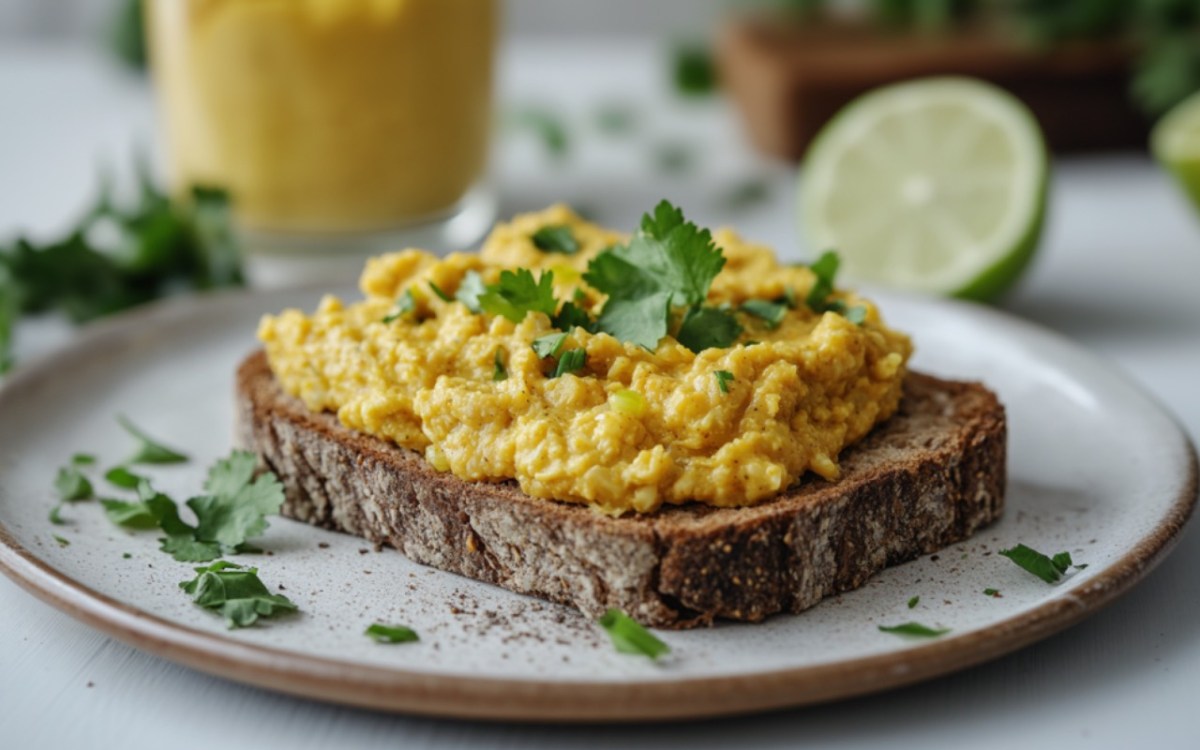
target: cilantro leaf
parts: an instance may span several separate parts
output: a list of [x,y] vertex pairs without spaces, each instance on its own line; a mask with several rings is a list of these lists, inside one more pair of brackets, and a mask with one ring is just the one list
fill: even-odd
[[821,313],[829,309],[827,298],[833,293],[836,275],[840,266],[840,259],[835,251],[826,251],[813,263],[808,266],[814,275],[815,280],[806,297],[806,304],[815,312]]
[[536,281],[528,269],[521,268],[514,271],[503,270],[496,284],[488,285],[485,292],[477,298],[481,310],[492,314],[501,315],[515,323],[520,323],[529,312],[541,312],[549,316],[554,316],[557,305],[553,290],[553,271],[544,271]]
[[532,349],[542,358],[553,357],[557,358],[562,349],[568,334],[565,332],[557,333],[547,334],[534,339],[532,343]]
[[768,328],[775,329],[781,324],[788,310],[788,304],[758,299],[752,299],[742,303],[740,310],[762,320]]
[[77,453],[71,457],[71,463],[75,466],[90,466],[96,464],[96,458],[93,454]]
[[473,270],[469,270],[464,275],[455,294],[455,299],[463,303],[470,312],[478,314],[482,310],[478,299],[488,290],[480,274]]
[[197,541],[218,543],[227,552],[234,551],[249,538],[261,534],[267,527],[266,515],[278,513],[284,499],[282,486],[274,474],[266,473],[251,481],[258,460],[255,454],[244,451],[234,451],[229,458],[220,460],[210,469],[205,487],[207,494],[189,499],[187,503],[199,520],[194,534]]
[[383,318],[381,322],[385,324],[389,324],[416,310],[416,301],[410,287],[403,292],[397,299],[393,311]]
[[428,285],[435,295],[445,302],[453,302],[454,298],[443,290],[433,281],[429,281]]
[[52,537],[57,544],[61,547],[66,547],[70,545],[70,541],[67,539],[59,535],[52,535]]
[[1070,553],[1062,552],[1050,557],[1023,544],[1018,544],[1014,547],[1006,550],[1000,550],[999,554],[1008,558],[1023,569],[1049,583],[1059,582],[1072,564]]
[[984,589],[982,593],[987,596],[995,598],[1002,598],[1001,592],[997,589],[989,587]]
[[719,389],[722,393],[729,393],[729,388],[728,383],[734,380],[735,378],[731,372],[723,370],[718,370],[713,373]]
[[586,362],[586,350],[577,348],[564,351],[558,359],[555,370],[551,376],[553,378],[557,378],[567,374],[574,374],[583,368]]
[[537,249],[543,252],[549,252],[573,255],[580,249],[580,245],[568,225],[548,225],[540,228],[531,236],[531,240]]
[[165,494],[155,491],[148,480],[141,478],[137,486],[138,501],[126,501],[114,499],[101,499],[101,503],[109,520],[118,525],[136,529],[161,528],[170,535],[190,534],[193,528],[180,519],[176,503]]
[[692,306],[687,312],[676,334],[676,339],[687,348],[697,353],[706,349],[729,347],[741,334],[743,329],[732,313],[718,308],[710,307]]
[[198,575],[190,580],[180,582],[179,587],[192,597],[195,604],[204,608],[220,610],[229,629],[252,626],[261,618],[297,611],[297,605],[283,595],[271,593],[258,576],[256,568],[247,568],[224,561],[218,561],[209,566],[194,569]]
[[63,506],[61,503],[54,506],[49,513],[48,518],[51,524],[59,525],[63,525],[67,522],[61,517],[61,511]]
[[161,444],[142,431],[124,416],[119,416],[118,421],[124,429],[138,441],[138,448],[132,457],[125,462],[129,464],[165,464],[185,462],[189,460],[187,456]]
[[76,466],[72,465],[59,468],[54,484],[55,488],[61,501],[66,502],[75,502],[90,499],[94,492],[92,484]]
[[950,632],[950,629],[944,628],[937,629],[915,622],[909,622],[893,626],[885,626],[881,625],[877,628],[882,632],[905,636],[923,638],[936,638]]
[[408,627],[400,625],[388,625],[381,623],[374,623],[365,629],[364,634],[378,643],[391,644],[419,641],[419,636],[415,631]]
[[667,645],[619,609],[610,609],[599,619],[598,624],[607,632],[618,652],[631,654],[643,655],[651,659],[657,659],[671,650]]
[[913,596],[908,600],[907,605],[908,609],[912,609],[916,607],[920,600],[920,596]]
[[206,562],[214,560],[220,557],[222,553],[221,546],[215,542],[200,541],[189,535],[175,535],[160,539],[160,551],[170,554],[175,560],[182,562]]
[[130,471],[127,467],[121,466],[117,466],[108,470],[104,476],[107,481],[115,486],[126,489],[136,489],[145,478]]
[[615,298],[610,296],[595,323],[596,330],[610,334],[620,341],[628,341],[651,351],[655,350],[662,338],[667,336],[671,296],[671,292],[661,291],[640,298],[630,299]]
[[502,355],[502,349],[497,348],[494,355],[494,368],[492,380],[496,382],[507,380],[508,375]]
[[552,322],[555,327],[563,331],[568,331],[574,327],[579,327],[590,331],[593,323],[586,311],[573,302],[565,302],[558,313],[553,317]]
[[844,309],[844,311],[839,310],[848,321],[856,325],[861,325],[865,322],[867,311],[865,307],[860,305],[857,305]]

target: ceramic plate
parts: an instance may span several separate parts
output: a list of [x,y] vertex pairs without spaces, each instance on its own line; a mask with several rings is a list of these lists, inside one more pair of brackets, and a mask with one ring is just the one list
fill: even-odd
[[[392,550],[373,551],[362,540],[275,518],[261,545],[270,553],[246,558],[301,607],[301,615],[229,632],[217,616],[193,606],[177,586],[192,570],[158,551],[154,532],[130,533],[110,525],[95,502],[68,507],[62,527],[48,523],[54,473],[76,450],[96,453],[103,468],[125,457],[130,443],[114,422],[118,413],[193,455],[192,463],[151,472],[162,489],[180,499],[199,492],[206,466],[231,449],[232,375],[236,364],[253,347],[258,316],[290,306],[314,307],[316,294],[292,291],[178,300],[93,327],[66,350],[16,371],[0,390],[0,567],[32,593],[120,640],[203,671],[290,693],[369,707],[443,715],[548,720],[626,720],[718,715],[823,701],[909,683],[994,658],[1069,626],[1122,594],[1160,560],[1176,539],[1196,500],[1196,455],[1179,427],[1156,403],[1093,357],[1050,333],[981,307],[879,293],[880,306],[919,344],[914,366],[940,376],[983,379],[999,393],[1010,415],[1010,485],[1005,519],[966,542],[882,573],[859,590],[831,598],[802,615],[662,635],[673,652],[659,663],[614,652],[602,630],[570,610],[414,564]],[[1020,542],[1049,553],[1065,550],[1086,567],[1048,586],[995,553]],[[373,621],[405,623],[421,633],[419,643],[383,646],[361,635]],[[941,639],[911,642],[877,628],[912,620],[951,630]]]

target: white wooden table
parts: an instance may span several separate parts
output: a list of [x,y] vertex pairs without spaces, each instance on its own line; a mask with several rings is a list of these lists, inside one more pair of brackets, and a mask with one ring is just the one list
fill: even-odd
[[[330,706],[260,691],[190,671],[122,645],[45,606],[0,577],[0,748],[142,748],[540,747],[775,746],[959,748],[1192,747],[1200,672],[1200,538],[1193,532],[1147,581],[1103,613],[1047,641],[974,670],[882,695],[744,719],[636,727],[549,727],[485,724],[403,717]],[[741,142],[732,118],[720,103],[668,103],[642,118],[634,135],[612,141],[600,135],[590,114],[600,102],[631,101],[641,111],[664,101],[663,66],[658,45],[630,40],[618,43],[512,43],[500,71],[503,102],[542,102],[567,115],[574,142],[571,155],[560,163],[545,157],[533,140],[512,134],[499,141],[494,171],[505,213],[563,199],[578,202],[600,220],[627,227],[660,196],[673,198],[704,223],[731,222],[790,257],[805,254],[793,223],[791,169],[760,161]],[[1056,166],[1050,229],[1035,267],[1005,308],[1072,337],[1124,369],[1178,416],[1193,436],[1200,435],[1200,223],[1159,170],[1142,155],[1060,161]],[[0,48],[0,240],[19,230],[51,235],[88,202],[101,160],[124,165],[135,144],[152,144],[155,124],[147,85],[88,53],[64,47]],[[669,139],[695,145],[701,156],[686,174],[663,174],[648,166],[655,143]],[[17,352],[25,358],[66,342],[71,332],[57,319],[22,325]],[[753,176],[772,186],[766,202],[735,212],[720,198],[729,186]]]

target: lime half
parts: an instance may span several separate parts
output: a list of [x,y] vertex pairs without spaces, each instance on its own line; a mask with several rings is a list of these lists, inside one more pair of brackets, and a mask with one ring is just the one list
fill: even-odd
[[939,77],[912,81],[877,89],[853,101],[823,128],[808,151],[801,176],[800,207],[802,227],[814,251],[838,250],[847,273],[855,278],[922,292],[984,300],[995,297],[1015,282],[1037,248],[1045,210],[1048,166],[1044,139],[1032,114],[1017,98],[990,84],[967,78]]
[[1155,156],[1179,181],[1195,206],[1200,210],[1200,92],[1179,104],[1166,114],[1154,128],[1151,139],[1151,146]]

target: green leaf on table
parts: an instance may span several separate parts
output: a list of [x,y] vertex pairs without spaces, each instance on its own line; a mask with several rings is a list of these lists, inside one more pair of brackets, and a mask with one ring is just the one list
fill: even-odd
[[87,500],[93,497],[94,491],[92,484],[84,474],[74,465],[70,465],[59,468],[54,482],[54,486],[59,498],[63,502],[75,502]]
[[704,96],[710,94],[715,90],[717,82],[716,70],[711,52],[707,46],[696,43],[677,44],[673,52],[673,80],[677,93],[686,96]]
[[365,629],[364,634],[378,643],[393,644],[419,641],[419,636],[415,631],[408,627],[400,625],[389,625],[381,623],[374,623]]
[[667,645],[630,617],[618,609],[610,609],[599,619],[598,624],[608,633],[616,650],[622,653],[642,655],[652,659],[657,659],[671,650]]
[[271,593],[260,579],[256,568],[247,568],[224,561],[218,561],[209,566],[195,569],[197,576],[191,580],[180,582],[180,588],[190,595],[195,604],[205,608],[219,610],[230,629],[253,626],[259,619],[297,611],[297,605],[283,595]]
[[909,622],[893,626],[885,626],[881,625],[877,628],[882,632],[911,637],[922,638],[937,638],[951,631],[947,628],[934,628],[915,622]]
[[166,446],[151,437],[140,429],[124,416],[119,416],[118,421],[124,429],[139,442],[135,453],[125,462],[129,464],[168,464],[185,462],[190,459],[184,454]]
[[108,470],[104,475],[106,480],[115,486],[126,489],[136,489],[142,481],[146,480],[146,477],[133,473],[126,466],[117,466]]
[[538,137],[548,155],[555,159],[561,159],[567,155],[570,143],[566,127],[563,119],[549,110],[541,107],[532,106],[514,110],[507,119],[510,128],[517,131],[529,131]]
[[1061,552],[1051,557],[1046,555],[1023,544],[1018,544],[1013,548],[999,551],[1000,555],[1008,558],[1023,569],[1048,583],[1055,583],[1061,580],[1072,564],[1071,555],[1066,552]]
[[187,505],[196,515],[198,522],[193,535],[197,541],[218,543],[225,552],[232,552],[249,539],[262,533],[269,526],[264,516],[277,514],[284,500],[283,487],[273,473],[265,473],[253,479],[257,461],[255,454],[244,451],[234,451],[228,458],[220,460],[210,469],[205,487],[207,494],[189,499]]
[[913,596],[908,600],[907,605],[908,609],[912,609],[916,607],[920,600],[920,596]]

